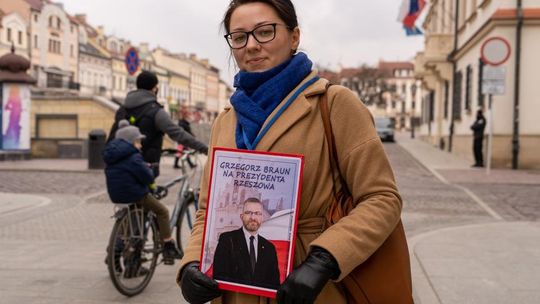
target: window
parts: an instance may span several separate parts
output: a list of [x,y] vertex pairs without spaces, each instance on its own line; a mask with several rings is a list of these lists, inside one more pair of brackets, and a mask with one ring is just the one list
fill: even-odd
[[21,45],[23,44],[23,35],[22,31],[18,31],[18,44]]
[[72,45],[70,45],[70,56],[73,57],[74,57],[74,46]]
[[448,112],[449,100],[449,81],[447,80],[445,81],[444,90],[444,118],[447,119],[449,111]]
[[61,29],[61,22],[60,18],[57,17],[56,21],[57,25],[57,29]]
[[471,111],[471,101],[472,81],[472,69],[471,65],[468,65],[466,69],[465,89],[465,110],[469,112]]
[[49,39],[49,51],[50,53],[61,54],[61,45],[60,41],[58,41],[53,39]]
[[461,118],[461,113],[462,91],[462,84],[463,76],[461,70],[454,75],[455,79],[454,82],[455,84],[453,98],[452,111],[453,119],[458,120],[462,119]]
[[480,57],[479,61],[478,76],[478,86],[477,90],[478,92],[477,94],[478,98],[478,102],[477,104],[478,106],[483,108],[484,106],[484,94],[482,94],[482,85],[483,71],[484,63],[482,59]]
[[74,27],[72,24],[70,27],[70,31],[73,35],[74,31]]
[[34,20],[37,24],[38,20],[38,14],[35,14],[34,16]]
[[428,122],[430,123],[434,121],[434,116],[435,98],[435,91],[433,90],[431,90],[429,94],[429,120]]
[[53,16],[50,16],[49,19],[49,27],[53,27]]
[[12,32],[11,28],[7,28],[7,40],[8,42],[12,42]]
[[38,36],[36,35],[34,35],[34,48],[36,48],[37,50],[38,46]]

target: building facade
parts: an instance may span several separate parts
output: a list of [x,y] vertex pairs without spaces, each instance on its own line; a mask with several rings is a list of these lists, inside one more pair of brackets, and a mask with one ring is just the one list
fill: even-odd
[[78,15],[77,19],[80,25],[79,42],[79,71],[80,93],[85,96],[93,96],[98,95],[112,99],[112,61],[111,56],[104,47],[102,29],[96,29],[86,23],[86,19],[82,15]]
[[77,91],[79,88],[78,70],[79,52],[79,26],[76,20],[65,12],[61,4],[53,3],[46,1],[28,1],[31,6],[30,35],[32,43],[31,52],[32,76],[37,79],[37,85],[39,89],[58,90],[63,90],[67,89]]
[[[423,116],[421,132],[424,139],[442,148],[470,159],[472,164],[472,132],[470,128],[474,121],[478,110],[483,110],[488,120],[488,130],[491,124],[493,128],[493,145],[492,166],[500,168],[540,168],[540,126],[534,121],[540,111],[540,105],[536,100],[540,90],[535,80],[540,74],[540,62],[537,55],[540,51],[540,3],[536,1],[486,0],[455,0],[449,1],[433,0],[424,25],[426,36],[425,50],[417,55],[415,65],[416,76],[420,78],[425,88]],[[506,70],[505,91],[502,95],[492,96],[493,106],[490,110],[488,102],[489,97],[482,94],[482,80],[485,64],[481,58],[481,49],[484,42],[493,37],[499,37],[507,41],[511,48],[511,57],[502,65]],[[489,111],[493,111],[493,119],[489,119]],[[488,150],[484,144],[484,154]]]
[[128,72],[125,63],[125,55],[130,46],[129,42],[112,35],[106,37],[106,48],[111,56],[112,84],[112,89],[111,87],[113,101],[122,104],[128,92],[128,79],[133,78]]
[[414,77],[414,64],[411,62],[392,62],[380,61],[378,65],[379,72],[383,75],[388,91],[385,95],[386,103],[386,116],[395,118],[396,122],[396,128],[404,130],[408,130],[420,124],[421,110],[421,99],[422,91],[421,82]]

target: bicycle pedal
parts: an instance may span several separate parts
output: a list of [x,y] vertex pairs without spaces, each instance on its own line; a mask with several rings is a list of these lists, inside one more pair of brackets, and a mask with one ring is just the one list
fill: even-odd
[[166,265],[174,265],[174,259],[163,259],[163,263]]

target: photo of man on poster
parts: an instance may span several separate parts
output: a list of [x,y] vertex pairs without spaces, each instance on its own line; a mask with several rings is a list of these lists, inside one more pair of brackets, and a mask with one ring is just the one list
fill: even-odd
[[215,251],[213,263],[213,279],[256,286],[272,289],[277,289],[280,284],[280,278],[277,255],[275,246],[269,241],[260,235],[258,232],[262,224],[263,214],[263,204],[259,199],[251,197],[244,201],[242,211],[240,215],[243,225],[240,229],[222,233],[220,237]]

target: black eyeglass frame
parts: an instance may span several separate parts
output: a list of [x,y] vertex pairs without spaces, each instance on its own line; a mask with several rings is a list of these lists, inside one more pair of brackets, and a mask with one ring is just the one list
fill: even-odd
[[[247,46],[248,40],[249,42],[249,38],[250,34],[259,44],[262,44],[270,42],[274,40],[276,36],[276,29],[277,25],[283,26],[287,28],[288,30],[292,29],[288,26],[284,24],[276,23],[270,23],[268,24],[264,24],[257,26],[250,31],[237,31],[224,35],[224,37],[227,42],[227,43],[231,49],[241,49]],[[270,24],[273,28],[273,33],[274,33],[273,37],[269,40],[263,42],[259,41],[255,35],[255,31],[262,27],[267,26],[269,26]],[[233,47],[231,43],[232,37],[232,35],[237,33],[241,33],[245,34],[246,39],[244,45],[240,47]]]

